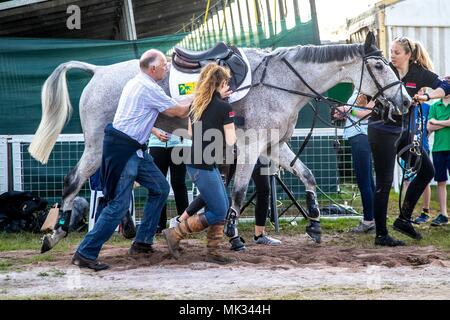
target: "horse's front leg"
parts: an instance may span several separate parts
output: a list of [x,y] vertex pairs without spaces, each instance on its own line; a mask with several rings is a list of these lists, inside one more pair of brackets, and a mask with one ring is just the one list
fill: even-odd
[[271,159],[275,162],[278,162],[281,167],[298,177],[303,183],[306,189],[306,199],[308,219],[310,220],[310,224],[306,228],[306,232],[309,237],[317,243],[321,242],[320,211],[316,194],[316,180],[309,168],[298,159],[297,159],[292,168],[290,165],[295,156],[295,155],[286,143],[282,143],[280,146],[278,158]]
[[259,154],[261,152],[254,148],[248,148],[243,154],[239,155],[235,174],[233,191],[232,192],[232,203],[227,214],[225,228],[225,234],[230,238],[231,249],[237,251],[244,250],[245,247],[243,239],[239,237],[237,226],[239,217],[241,212],[240,211],[243,205],[248,187],[251,176]]

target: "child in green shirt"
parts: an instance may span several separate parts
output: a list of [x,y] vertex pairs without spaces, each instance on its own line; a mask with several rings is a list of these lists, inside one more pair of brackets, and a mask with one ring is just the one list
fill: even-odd
[[430,109],[429,116],[429,120],[427,126],[428,133],[435,132],[433,148],[432,149],[433,163],[435,170],[435,178],[434,178],[438,185],[438,197],[440,208],[440,214],[432,221],[431,225],[438,226],[448,224],[447,203],[446,204],[447,194],[446,186],[448,178],[448,171],[450,174],[450,95],[447,95],[446,97],[433,104]]

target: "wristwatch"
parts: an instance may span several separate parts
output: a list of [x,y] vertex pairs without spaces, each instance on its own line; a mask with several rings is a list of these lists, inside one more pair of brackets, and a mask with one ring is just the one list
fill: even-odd
[[428,93],[424,93],[423,95],[427,97],[427,100],[425,101],[429,101],[430,99],[430,97]]

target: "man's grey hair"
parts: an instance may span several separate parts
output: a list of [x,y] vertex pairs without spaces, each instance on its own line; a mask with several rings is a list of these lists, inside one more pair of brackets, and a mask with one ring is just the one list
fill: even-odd
[[162,62],[161,60],[162,54],[160,51],[153,49],[147,51],[143,54],[142,55],[140,59],[140,67],[142,70],[146,70],[150,67],[155,67],[159,66]]

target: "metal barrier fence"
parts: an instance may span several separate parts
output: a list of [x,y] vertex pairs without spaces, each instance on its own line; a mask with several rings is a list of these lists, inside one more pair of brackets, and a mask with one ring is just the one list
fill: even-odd
[[7,191],[8,189],[8,151],[7,138],[5,137],[1,137],[0,135],[0,194]]
[[[59,137],[51,154],[47,165],[41,165],[29,155],[27,149],[32,139],[31,135],[0,137],[0,193],[7,190],[8,183],[7,156],[8,143],[12,151],[12,173],[14,190],[30,191],[52,203],[60,202],[62,193],[64,176],[74,167],[80,158],[84,149],[83,134],[66,134]],[[361,203],[352,168],[350,150],[342,139],[342,130],[326,129],[316,129],[311,139],[300,158],[312,171],[316,178],[319,187],[325,194],[318,192],[319,202],[322,207],[331,205],[333,201],[352,206],[356,211],[361,212]],[[292,192],[302,205],[304,196],[304,186],[298,178],[287,172],[280,171],[280,177]],[[136,214],[137,218],[141,217],[146,198],[146,190],[140,186],[135,191]],[[298,150],[309,130],[305,129],[296,129],[289,143],[294,152]],[[281,187],[277,185],[277,203],[281,212],[288,207],[290,202]],[[168,217],[176,216],[176,208],[172,195],[167,202]],[[89,200],[91,194],[88,181],[82,188],[79,195]],[[196,190],[187,176],[186,181],[188,190],[191,196],[196,196]],[[253,217],[253,208],[250,206],[243,214],[244,216]],[[295,216],[299,213],[295,209],[286,210],[286,216]],[[251,181],[247,195],[248,199],[255,189]],[[336,138],[337,136],[340,147],[336,148]]]

